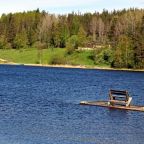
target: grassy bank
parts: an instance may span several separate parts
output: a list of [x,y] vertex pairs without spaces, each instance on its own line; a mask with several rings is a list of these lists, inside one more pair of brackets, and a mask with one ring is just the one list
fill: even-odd
[[66,50],[64,49],[57,48],[53,49],[44,49],[40,52],[39,53],[37,49],[34,49],[30,48],[32,49],[27,49],[17,50],[13,49],[5,50],[0,50],[0,58],[9,61],[7,62],[11,62],[23,64],[36,64],[40,63],[45,65],[48,64],[60,64],[77,65],[84,65],[92,67],[95,66],[94,62],[91,58],[92,52],[90,51],[82,51],[80,52],[76,51],[72,54],[70,55],[66,54]]
[[[94,60],[90,57],[92,57],[92,51],[76,51],[72,54],[70,55],[66,54],[66,49],[57,48],[53,49],[44,49],[40,55],[37,49],[31,48],[30,49],[26,49],[18,50],[12,49],[4,50],[0,49],[0,64],[6,63],[11,64],[15,63],[18,64],[34,65],[39,66],[43,65],[44,66],[64,67],[69,68],[90,68],[99,69],[116,70],[120,70],[139,71],[144,71],[144,69],[125,69],[127,68],[116,69],[110,68],[110,66],[105,64],[95,65]],[[39,63],[40,65],[38,65]]]

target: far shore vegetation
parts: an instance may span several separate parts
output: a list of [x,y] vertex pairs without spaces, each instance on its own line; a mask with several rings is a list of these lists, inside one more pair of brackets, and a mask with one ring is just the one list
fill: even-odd
[[87,13],[83,14],[79,13],[73,13],[66,15],[60,15],[50,14],[44,11],[37,10],[20,13],[15,13],[3,14],[0,18],[0,63],[5,63],[11,62],[23,64],[34,64],[57,65],[69,65],[78,66],[76,65],[93,67],[95,66],[117,68],[144,69],[144,9],[136,9],[133,8],[129,9],[125,9],[118,11],[109,12],[105,10],[101,13],[96,12],[94,13]]
[[[94,53],[92,50],[88,50],[78,51],[78,50],[69,55],[68,53],[67,55],[67,49],[65,48],[59,48],[47,49],[43,49],[40,55],[38,50],[34,48],[31,48],[27,49],[22,49],[18,50],[16,49],[4,50],[0,50],[0,57],[2,60],[0,60],[1,62],[6,63],[12,63],[10,62],[21,64],[34,64],[53,65],[63,65],[82,66],[88,66],[92,67],[96,66],[103,67],[110,67],[110,63],[107,63],[109,62],[103,60],[100,62],[96,64],[94,58]],[[5,61],[2,61],[3,59]]]

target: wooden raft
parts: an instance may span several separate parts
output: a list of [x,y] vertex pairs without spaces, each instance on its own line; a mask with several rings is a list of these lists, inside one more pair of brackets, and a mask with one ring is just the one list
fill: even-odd
[[142,106],[136,106],[132,105],[128,107],[115,105],[116,106],[109,105],[108,101],[81,101],[80,104],[82,105],[86,105],[97,106],[110,108],[115,109],[128,110],[135,111],[139,111],[144,112],[144,107]]
[[109,93],[109,100],[107,101],[81,101],[80,104],[83,105],[97,106],[110,108],[117,109],[125,110],[138,111],[144,112],[144,106],[138,106],[130,105],[132,100],[132,97],[130,97],[127,91],[120,91],[114,90],[110,90]]

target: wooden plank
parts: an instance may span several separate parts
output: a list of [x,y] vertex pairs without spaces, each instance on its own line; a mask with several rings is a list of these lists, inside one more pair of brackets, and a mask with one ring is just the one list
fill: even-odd
[[125,106],[120,106],[116,105],[112,106],[108,104],[110,103],[107,101],[90,101],[92,102],[88,101],[82,101],[81,100],[80,105],[82,105],[97,106],[110,108],[115,109],[128,110],[133,111],[137,111],[144,112],[144,106],[137,106],[131,105],[127,107]]
[[116,90],[110,89],[111,92],[115,92],[124,93],[128,92],[125,90]]
[[126,98],[126,96],[120,95],[113,95],[114,98]]
[[123,95],[127,95],[128,94],[127,91],[121,91],[117,90],[119,91],[115,90],[110,90],[111,95],[112,94]]
[[109,100],[110,104],[111,103],[117,104],[116,103],[124,104],[128,103],[126,101],[118,100]]

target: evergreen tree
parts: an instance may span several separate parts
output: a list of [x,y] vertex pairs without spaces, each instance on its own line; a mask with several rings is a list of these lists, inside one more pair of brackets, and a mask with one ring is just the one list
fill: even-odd
[[15,48],[17,49],[26,48],[28,44],[27,34],[25,30],[21,31],[23,32],[17,34],[13,42],[14,49]]
[[116,49],[114,55],[114,65],[115,67],[124,68],[122,67],[130,68],[134,67],[134,58],[133,47],[131,39],[125,35],[123,35],[118,38],[118,43],[116,47]]
[[13,41],[16,35],[16,28],[14,16],[11,14],[9,14],[8,17],[7,32],[7,40],[10,44],[11,42],[12,48],[13,46]]
[[134,57],[135,67],[138,68],[144,68],[144,16],[143,16],[141,21],[142,22],[138,24],[137,27],[137,31],[133,34],[133,38],[134,52]]
[[86,33],[82,26],[80,26],[78,33],[77,37],[78,35],[78,46],[83,47],[85,46],[87,42]]

